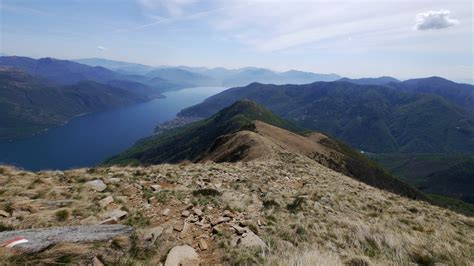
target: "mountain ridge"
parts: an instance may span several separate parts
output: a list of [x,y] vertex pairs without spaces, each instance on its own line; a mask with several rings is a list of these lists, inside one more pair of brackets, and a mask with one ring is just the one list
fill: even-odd
[[301,85],[267,85],[259,83],[253,83],[243,87],[235,87],[208,98],[200,104],[182,110],[177,116],[184,117],[207,117],[214,112],[236,100],[247,98],[263,105],[284,118],[292,121],[302,127],[323,132],[336,137],[358,149],[375,153],[400,152],[408,153],[417,152],[474,152],[474,115],[441,95],[404,91],[389,86],[361,85],[345,82],[316,82],[311,84]]
[[[126,151],[105,161],[105,165],[149,164],[168,163],[175,163],[183,161],[200,162],[208,160],[219,162],[249,161],[277,157],[283,154],[296,154],[310,158],[334,170],[338,171],[370,185],[412,198],[428,200],[423,194],[401,181],[389,175],[381,168],[344,144],[320,134],[311,134],[306,130],[301,129],[277,117],[264,108],[248,100],[240,100],[218,112],[209,118],[176,128],[142,140]],[[308,137],[301,135],[308,133]]]

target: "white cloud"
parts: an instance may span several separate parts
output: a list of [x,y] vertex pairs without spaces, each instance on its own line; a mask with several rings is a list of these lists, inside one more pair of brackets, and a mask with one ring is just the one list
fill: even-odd
[[270,52],[289,49],[298,46],[315,44],[329,40],[346,41],[348,36],[358,39],[362,35],[377,35],[397,29],[403,28],[410,31],[404,21],[409,21],[412,16],[412,6],[403,5],[401,6],[396,3],[384,2],[371,2],[362,8],[359,1],[317,1],[313,0],[289,2],[272,0],[264,1],[248,0],[246,5],[236,5],[232,10],[228,10],[211,18],[211,25],[223,34],[230,35],[235,40],[252,47],[257,51]]
[[415,29],[420,30],[441,29],[453,26],[459,23],[459,21],[454,19],[450,19],[450,10],[440,10],[438,11],[429,11],[420,13],[416,16],[416,20]]
[[97,46],[97,49],[101,51],[105,51],[109,49],[103,46]]
[[138,0],[138,3],[142,6],[147,9],[151,9],[156,10],[162,9],[166,10],[167,15],[171,16],[172,17],[179,17],[183,15],[185,7],[196,2],[196,0]]

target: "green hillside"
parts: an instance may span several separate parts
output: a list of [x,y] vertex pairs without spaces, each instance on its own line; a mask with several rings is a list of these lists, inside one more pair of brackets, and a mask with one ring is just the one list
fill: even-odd
[[439,200],[441,203],[446,202],[447,206],[467,210],[474,214],[474,189],[473,185],[474,181],[474,155],[448,154],[368,154],[369,157],[381,165],[392,174],[399,177],[423,191],[430,194],[434,199]]
[[209,98],[202,103],[180,111],[179,116],[202,117],[208,117],[225,106],[239,99],[249,99],[268,108],[281,117],[295,122],[299,126],[329,134],[360,150],[377,153],[433,153],[458,152],[469,153],[474,151],[474,116],[440,95],[409,92],[383,86],[365,85],[359,85],[347,82],[317,82],[312,84],[302,85],[269,85],[254,83],[244,87],[233,88]]

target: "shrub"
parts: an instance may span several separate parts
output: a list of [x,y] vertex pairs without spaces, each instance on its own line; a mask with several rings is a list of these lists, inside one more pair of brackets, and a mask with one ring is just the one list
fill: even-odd
[[295,213],[302,210],[302,206],[304,202],[304,198],[300,197],[296,197],[293,201],[293,202],[287,205],[287,208],[290,212]]
[[203,189],[199,189],[195,190],[192,192],[193,196],[219,196],[221,194],[218,190],[210,188],[205,188]]
[[69,218],[69,214],[68,210],[60,210],[55,213],[55,214],[57,221],[64,221],[68,219]]

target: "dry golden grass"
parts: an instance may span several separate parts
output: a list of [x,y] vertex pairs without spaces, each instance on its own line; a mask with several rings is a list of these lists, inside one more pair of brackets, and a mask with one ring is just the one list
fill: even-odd
[[[116,167],[92,169],[79,169],[63,172],[47,172],[31,173],[3,167],[0,183],[3,191],[0,195],[0,210],[9,204],[15,213],[22,214],[16,218],[0,218],[0,223],[16,228],[25,228],[79,224],[93,216],[96,220],[107,210],[121,208],[129,212],[128,217],[120,221],[142,229],[158,226],[165,228],[153,252],[133,249],[140,257],[124,251],[129,264],[157,262],[165,256],[170,248],[179,244],[188,244],[195,248],[204,263],[251,263],[275,265],[375,265],[396,265],[445,263],[449,265],[472,265],[474,260],[474,219],[426,203],[405,198],[366,185],[327,168],[309,159],[289,154],[280,154],[280,159],[267,159],[242,163],[161,165],[146,167]],[[225,209],[230,209],[241,223],[259,235],[268,244],[268,249],[258,252],[246,250],[232,244],[236,234],[231,231],[217,234],[211,228],[190,223],[189,228],[185,233],[174,230],[176,224],[186,221],[180,213],[191,205],[202,209],[207,221],[221,216]],[[105,192],[97,192],[85,187],[84,182],[101,178],[107,185]],[[103,209],[97,203],[107,195],[112,195],[115,201]],[[208,241],[209,247],[206,251],[199,251],[197,240],[203,237]],[[73,204],[66,206],[53,206],[50,201],[74,200]],[[205,188],[219,191],[214,195],[202,195],[194,191]],[[56,218],[57,210],[68,210],[69,216],[64,220]],[[54,261],[64,253],[48,253],[42,258]],[[81,261],[85,257],[71,248],[71,259]],[[88,256],[97,255],[101,256],[103,252],[117,247],[89,251]],[[150,185],[161,185],[161,191],[153,192]],[[163,209],[170,209],[169,215],[162,215]],[[4,251],[0,258],[9,257]],[[237,254],[231,258],[227,254]],[[111,264],[115,260],[108,258]]]
[[303,266],[307,265],[320,266],[339,266],[343,264],[340,258],[337,254],[329,252],[322,252],[318,250],[312,249],[313,250],[308,250],[289,252],[283,252],[280,254],[275,254],[266,259],[266,265],[291,266]]

